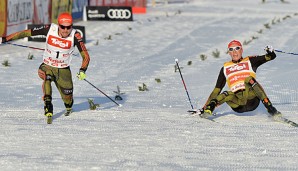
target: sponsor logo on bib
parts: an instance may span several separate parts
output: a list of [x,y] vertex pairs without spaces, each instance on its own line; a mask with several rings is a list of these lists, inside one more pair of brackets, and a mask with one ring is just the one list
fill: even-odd
[[67,40],[52,36],[51,34],[48,39],[48,44],[59,48],[66,49],[70,49],[71,47],[71,41]]

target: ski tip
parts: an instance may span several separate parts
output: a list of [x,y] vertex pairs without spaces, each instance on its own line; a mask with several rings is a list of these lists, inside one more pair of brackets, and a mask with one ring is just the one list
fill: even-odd
[[119,104],[119,107],[122,107],[122,104]]
[[176,57],[175,62],[178,62],[178,59]]

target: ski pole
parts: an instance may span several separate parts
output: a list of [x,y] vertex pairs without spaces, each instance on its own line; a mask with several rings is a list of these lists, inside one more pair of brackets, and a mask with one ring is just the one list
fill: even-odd
[[43,51],[46,49],[40,48],[29,46],[23,45],[12,43],[6,42],[3,44],[7,44],[11,45],[25,48],[29,48],[37,50],[42,50]]
[[191,101],[187,88],[182,75],[178,62],[178,59],[175,59],[176,64],[178,68],[182,81],[183,84],[187,95],[188,97],[188,99],[190,103],[192,109],[194,109],[194,108]]
[[275,49],[274,51],[281,53],[289,54],[294,55],[298,55],[297,53],[287,52],[286,52],[279,50]]
[[[7,44],[20,47],[33,49],[37,50],[41,50],[43,51],[46,49],[40,48],[29,46],[17,44],[13,43],[5,42],[2,44]],[[73,54],[71,55],[78,56],[78,54],[77,54]]]
[[90,82],[88,80],[84,79],[84,80],[96,89],[108,98],[113,102],[120,107],[123,106],[115,101],[102,91]]

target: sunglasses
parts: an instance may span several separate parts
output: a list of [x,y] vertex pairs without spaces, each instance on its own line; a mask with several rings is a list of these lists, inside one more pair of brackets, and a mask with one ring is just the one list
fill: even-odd
[[66,28],[68,30],[72,28],[72,25],[68,26],[59,25],[59,26],[61,29],[65,29]]
[[234,50],[238,51],[242,48],[239,46],[235,47],[232,47],[228,49],[230,52],[234,51]]

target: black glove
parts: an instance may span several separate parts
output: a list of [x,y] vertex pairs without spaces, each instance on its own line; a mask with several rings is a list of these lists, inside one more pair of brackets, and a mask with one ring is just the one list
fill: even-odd
[[276,56],[276,55],[272,46],[271,45],[267,45],[264,49],[266,51],[266,55],[269,55],[271,58],[271,60],[275,58]]
[[274,53],[274,50],[272,46],[271,45],[267,45],[264,49],[268,55],[269,54]]

